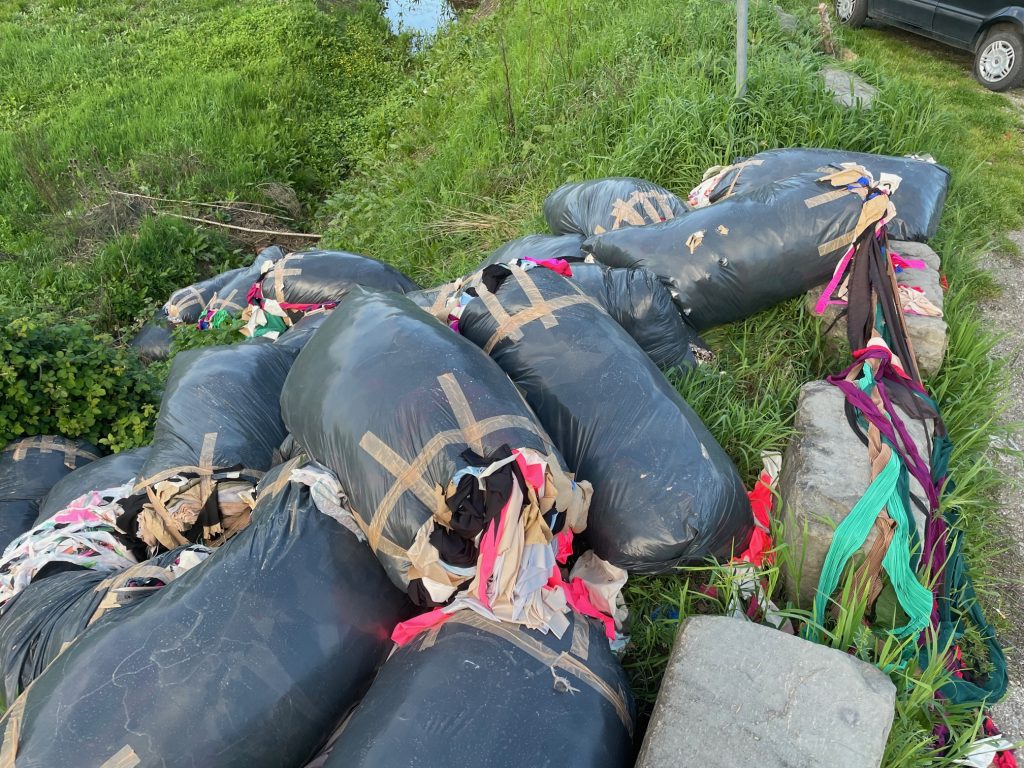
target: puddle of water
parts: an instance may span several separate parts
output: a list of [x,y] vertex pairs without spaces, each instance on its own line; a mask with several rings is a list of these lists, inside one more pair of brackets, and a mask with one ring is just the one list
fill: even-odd
[[385,7],[385,14],[395,32],[416,32],[427,35],[432,34],[441,26],[454,19],[454,14],[447,0],[387,0]]

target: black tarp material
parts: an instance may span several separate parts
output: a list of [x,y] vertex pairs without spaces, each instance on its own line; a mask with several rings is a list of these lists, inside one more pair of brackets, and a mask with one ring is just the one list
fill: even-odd
[[99,457],[99,449],[85,441],[73,440],[58,436],[36,436],[16,440],[8,444],[0,454],[0,553],[4,550],[12,541],[33,526],[38,515],[41,502],[54,485],[77,468],[84,466]]
[[[404,296],[353,289],[299,354],[282,393],[282,410],[289,433],[318,461],[336,472],[373,547],[395,584],[408,589],[409,550],[421,528],[430,522],[442,498],[436,491],[446,488],[456,472],[471,466],[465,455],[467,449],[486,457],[503,447],[532,449],[550,457],[550,464],[564,467],[536,419],[506,375],[475,346],[429,317]],[[580,490],[574,486],[558,504],[567,503],[570,495]]]
[[896,157],[828,149],[785,148],[762,152],[748,158],[738,158],[733,165],[717,171],[691,194],[691,205],[716,203],[733,195],[742,195],[770,183],[806,172],[829,173],[840,168],[845,163],[855,163],[868,170],[877,183],[884,173],[899,176],[901,181],[892,198],[898,215],[888,223],[889,236],[906,241],[926,241],[935,235],[945,204],[950,178],[948,169],[935,163],[908,157]]
[[457,614],[437,630],[424,633],[389,657],[361,704],[342,725],[329,748],[306,768],[374,768],[399,765],[403,768],[557,766],[568,768],[626,768],[633,763],[634,704],[625,674],[595,623],[576,614],[572,628],[562,639],[494,623],[468,611]]
[[883,217],[888,200],[883,194],[865,201],[864,197],[872,193],[864,186],[848,182],[860,174],[840,174],[830,181],[815,172],[790,177],[684,215],[663,224],[627,228],[588,239],[583,248],[600,262],[615,267],[647,267],[665,281],[686,321],[698,331],[747,317],[828,281],[841,258],[860,233]]
[[166,568],[179,559],[185,547],[161,555],[138,566],[116,573],[96,571],[68,563],[55,563],[41,571],[31,583],[0,609],[0,667],[3,671],[3,701],[10,703],[29,685],[64,648],[109,610],[129,609],[137,606],[157,588],[170,583],[176,574]]
[[149,452],[134,492],[145,499],[143,504],[134,506],[126,518],[118,520],[120,528],[145,543],[149,554],[191,542],[213,545],[246,525],[248,514],[243,496],[259,477],[273,466],[275,452],[287,434],[282,421],[279,398],[294,357],[294,351],[274,344],[243,344],[186,350],[175,357],[166,385]]
[[642,268],[610,268],[600,264],[572,263],[572,281],[586,294],[597,301],[605,310],[637,343],[657,366],[664,370],[675,367],[690,368],[696,365],[694,350],[707,351],[707,346],[696,331],[685,322],[675,305],[668,290],[654,273]]
[[556,235],[532,234],[507,242],[491,252],[478,268],[478,270],[493,263],[504,263],[512,260],[529,258],[539,261],[554,259],[579,260],[583,258],[581,247],[585,238],[579,234]]
[[677,565],[701,563],[711,556],[724,558],[744,548],[753,525],[749,501],[735,466],[698,417],[632,339],[611,318],[561,276],[545,269],[524,270],[491,266],[497,280],[503,270],[509,272],[493,294],[479,285],[479,297],[466,304],[459,323],[462,334],[489,353],[521,390],[571,469],[595,486],[584,538],[599,557],[632,572],[666,573]]
[[143,362],[148,363],[167,359],[170,355],[172,340],[172,333],[170,323],[164,314],[163,310],[159,310],[150,321],[141,328],[130,341],[129,345],[136,350],[139,357]]
[[315,305],[337,302],[355,286],[404,294],[419,289],[417,285],[393,267],[368,257],[343,251],[321,250],[310,250],[290,254],[276,263],[261,280],[262,296],[280,303],[306,305]]
[[71,502],[92,491],[100,491],[122,486],[139,477],[148,454],[149,447],[140,447],[105,456],[80,467],[57,482],[47,494],[41,504],[35,523],[40,523],[67,507]]
[[298,351],[302,349],[329,316],[332,310],[323,309],[306,314],[292,326],[275,340],[275,344]]
[[543,204],[544,216],[552,233],[558,235],[579,234],[587,237],[624,227],[648,225],[667,221],[686,212],[688,207],[674,194],[653,182],[623,176],[564,184],[548,195]]
[[303,766],[321,746],[333,726],[363,694],[390,647],[389,631],[408,614],[407,599],[392,586],[366,546],[313,503],[308,485],[290,479],[293,466],[287,465],[261,490],[252,525],[217,552],[130,611],[112,611],[85,632],[41,674],[0,720],[0,732],[16,751],[18,768],[115,765],[142,768],[285,768]]

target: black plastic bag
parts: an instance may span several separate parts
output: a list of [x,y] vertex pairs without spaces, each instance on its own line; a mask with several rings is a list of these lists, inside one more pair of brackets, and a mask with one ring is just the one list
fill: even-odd
[[581,234],[553,235],[533,234],[510,241],[500,246],[485,259],[478,269],[497,263],[505,263],[511,260],[528,258],[540,261],[551,259],[577,260],[584,258],[581,248],[584,238]]
[[529,448],[546,455],[554,451],[541,427],[507,376],[474,345],[429,317],[404,296],[353,289],[299,354],[282,392],[282,410],[289,433],[318,461],[336,472],[374,549],[395,584],[408,589],[409,550],[419,530],[431,519],[436,507],[435,488],[445,489],[456,472],[471,466],[465,455],[467,448],[484,457],[506,445],[514,449]]
[[136,350],[139,357],[143,362],[148,363],[167,359],[170,355],[172,341],[173,339],[170,325],[162,309],[154,315],[152,320],[144,325],[128,344]]
[[40,436],[19,439],[8,444],[0,455],[0,554],[15,539],[34,525],[42,500],[57,482],[76,469],[98,458],[99,450],[88,442],[56,436]]
[[268,268],[268,263],[273,264],[285,258],[287,254],[281,246],[271,246],[261,250],[252,263],[247,267],[232,271],[230,279],[220,285],[197,318],[209,321],[218,312],[223,310],[232,315],[242,314],[247,305],[248,293],[254,284],[260,280],[263,274]]
[[354,286],[403,294],[420,288],[394,267],[368,257],[342,251],[319,250],[292,253],[278,262],[261,280],[262,297],[286,304],[313,305],[337,302]]
[[75,470],[58,481],[46,495],[40,506],[36,524],[48,519],[65,508],[73,501],[88,493],[118,487],[130,482],[134,478],[139,478],[150,449],[146,446],[102,457]]
[[[652,272],[644,269],[614,269],[598,263],[585,263],[579,259],[569,263],[573,280],[581,291],[594,300],[624,328],[660,368],[689,368],[696,365],[694,350],[709,354],[706,345],[694,329],[683,320],[668,290]],[[460,292],[476,283],[486,262],[475,273],[461,280],[408,294],[408,298],[440,321],[447,323],[456,298]],[[516,260],[510,258],[497,264]]]
[[872,225],[880,216],[861,215],[872,206],[886,203],[883,195],[865,204],[857,190],[838,189],[815,172],[784,179],[686,214],[664,224],[628,228],[591,238],[584,243],[584,249],[602,263],[616,267],[647,267],[666,283],[687,322],[698,331],[737,320],[799,295],[829,280],[838,262],[863,227]]
[[686,212],[688,207],[672,193],[656,184],[641,179],[625,177],[614,177],[564,184],[548,195],[543,204],[544,216],[553,234],[561,235],[574,234],[590,236],[623,227],[648,225],[667,221]]
[[171,573],[159,574],[157,581],[149,581],[158,575],[154,568],[163,568],[175,562],[182,550],[175,550],[163,554],[136,567],[115,573],[96,571],[68,563],[53,563],[38,573],[33,581],[0,609],[0,667],[3,671],[3,700],[9,705],[29,685],[64,648],[109,610],[122,610],[134,608],[156,591],[142,589],[120,594],[135,579],[145,579],[147,584],[168,583],[175,577]]
[[209,347],[185,351],[175,356],[165,388],[150,450],[134,490],[139,497],[118,521],[120,528],[146,545],[135,545],[136,557],[154,554],[161,547],[169,549],[191,542],[217,545],[221,538],[237,532],[249,521],[244,495],[273,464],[275,453],[287,434],[281,418],[280,394],[294,357],[294,350],[268,343]]
[[828,149],[785,148],[762,152],[749,158],[741,158],[715,176],[707,191],[709,202],[715,203],[732,195],[741,195],[773,182],[806,172],[829,173],[840,168],[842,163],[856,163],[869,171],[878,183],[882,174],[892,174],[901,177],[901,183],[892,196],[897,215],[888,225],[889,236],[899,240],[926,241],[935,234],[945,203],[950,177],[949,171],[941,165],[908,157],[896,157]]
[[626,768],[633,764],[634,703],[624,671],[609,649],[607,641],[592,621],[576,615],[573,627],[561,639],[492,622],[468,611],[455,615],[436,631],[424,633],[389,657],[361,704],[340,728],[332,745],[307,768],[371,768],[399,766],[403,768],[557,766],[568,768]]
[[459,331],[493,357],[520,389],[572,470],[595,486],[584,538],[599,557],[633,572],[660,573],[679,565],[699,563],[712,556],[722,558],[742,549],[753,526],[749,501],[735,466],[705,426],[638,346],[614,321],[563,277],[544,269],[523,270],[493,265],[491,285],[498,284],[496,293],[490,293],[483,284],[477,289],[480,296],[463,307]]
[[199,320],[209,302],[223,287],[243,273],[246,268],[237,268],[185,287],[174,292],[163,307],[163,313],[172,323],[185,324],[193,324]]
[[8,711],[0,727],[15,748],[19,766],[78,766],[129,765],[141,768],[282,768],[302,766],[320,747],[335,723],[361,697],[391,645],[388,636],[394,624],[407,616],[408,602],[391,584],[365,545],[313,503],[308,486],[289,480],[290,464],[261,493],[251,526],[217,552],[130,611],[112,611],[85,632],[44,671]]
[[694,350],[707,351],[707,346],[697,332],[685,322],[676,307],[668,290],[654,273],[642,268],[615,269],[598,264],[572,263],[572,281],[586,294],[594,299],[637,343],[657,366],[664,370],[675,367],[690,368],[696,365]]
[[275,344],[297,351],[301,350],[330,315],[331,310],[324,310],[311,313],[305,315],[275,340]]

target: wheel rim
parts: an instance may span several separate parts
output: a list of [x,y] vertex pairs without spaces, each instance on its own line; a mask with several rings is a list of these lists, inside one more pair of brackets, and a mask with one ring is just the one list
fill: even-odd
[[997,40],[988,45],[981,54],[979,61],[979,70],[983,80],[990,83],[996,83],[1006,78],[1012,70],[1015,63],[1016,53],[1012,45],[1004,40]]
[[836,5],[836,10],[838,18],[843,22],[847,22],[852,18],[854,10],[854,0],[837,0]]

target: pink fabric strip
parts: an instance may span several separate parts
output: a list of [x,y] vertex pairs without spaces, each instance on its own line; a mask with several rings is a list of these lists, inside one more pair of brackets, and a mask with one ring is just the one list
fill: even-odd
[[831,302],[831,297],[840,284],[847,267],[851,260],[855,250],[854,246],[851,246],[839,262],[831,280],[829,282],[816,303],[814,310],[816,314],[822,315]]
[[446,613],[440,608],[435,608],[433,611],[411,618],[396,625],[391,635],[391,640],[402,647],[421,632],[441,625],[450,618],[451,614]]
[[890,257],[894,267],[908,269],[925,269],[927,266],[926,262],[922,260],[912,259],[907,259],[894,252],[890,252]]
[[566,277],[572,277],[572,271],[568,262],[563,259],[550,259],[540,260],[530,257],[524,257],[524,261],[529,261],[540,266],[545,267]]

